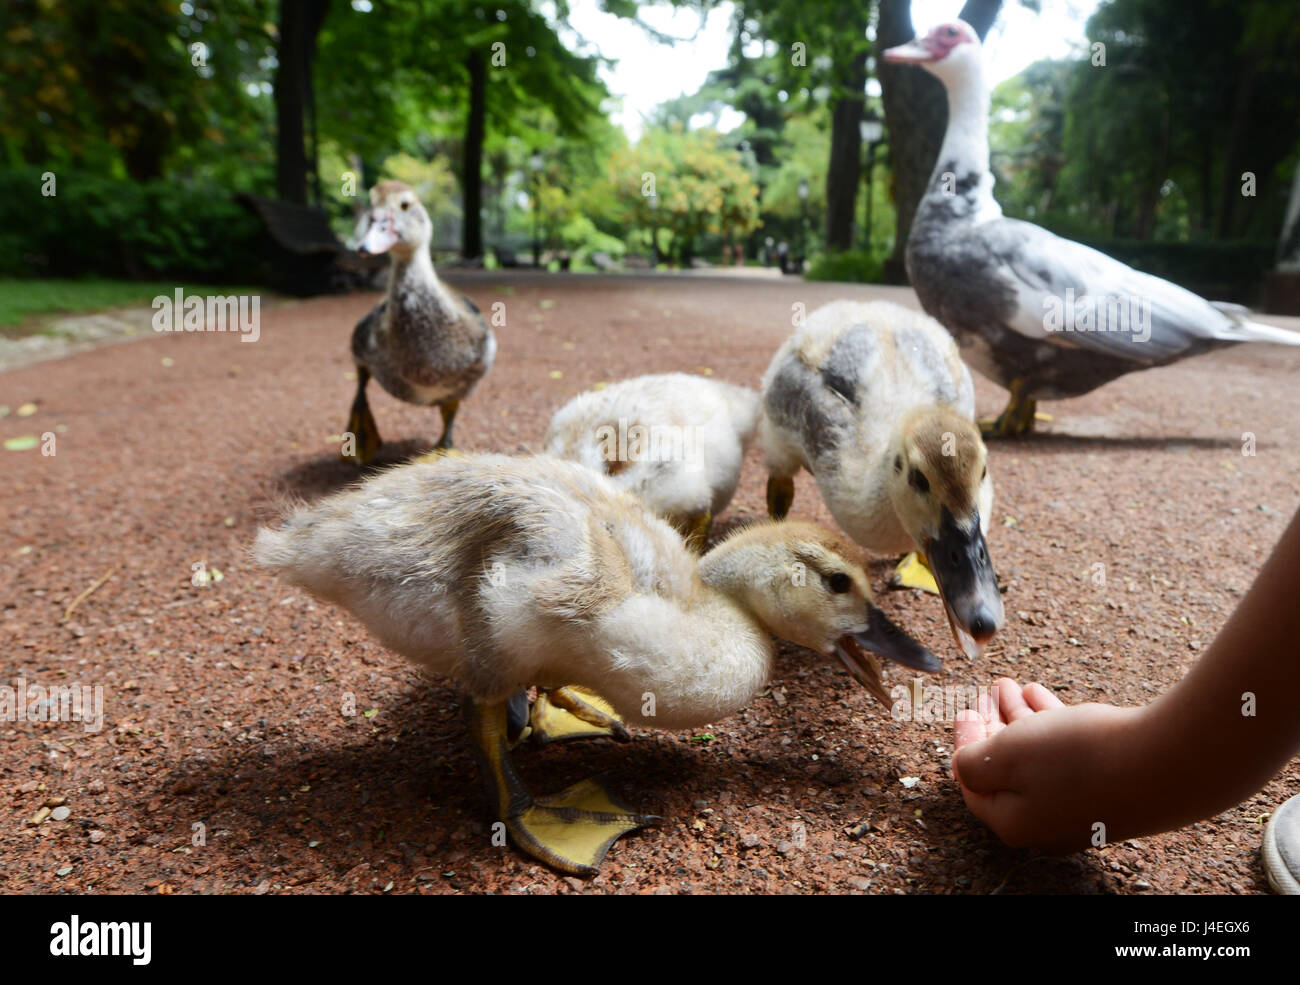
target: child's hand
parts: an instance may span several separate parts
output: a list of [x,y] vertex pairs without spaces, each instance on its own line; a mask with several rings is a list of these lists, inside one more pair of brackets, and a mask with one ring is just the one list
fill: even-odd
[[1021,686],[1005,677],[997,683],[997,701],[981,700],[979,711],[961,712],[955,725],[956,747],[952,765],[968,807],[1010,845],[1067,852],[1133,835],[1136,818],[1128,816],[1134,794],[1140,794],[1141,754],[1133,726],[1139,711],[1097,704],[1068,707],[1038,683]]

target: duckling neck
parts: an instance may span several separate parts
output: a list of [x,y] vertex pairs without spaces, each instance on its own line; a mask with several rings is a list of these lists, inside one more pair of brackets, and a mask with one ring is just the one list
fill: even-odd
[[388,295],[394,311],[399,313],[408,312],[425,314],[431,302],[442,319],[449,319],[455,314],[455,305],[436,272],[427,243],[404,256],[393,254],[389,280]]
[[732,597],[728,578],[721,589],[696,576],[689,598],[664,609],[662,600],[643,596],[631,599],[604,619],[603,643],[589,680],[569,682],[587,684],[612,703],[628,722],[661,729],[690,728],[722,720],[747,705],[769,679],[773,657],[772,639],[744,605]]

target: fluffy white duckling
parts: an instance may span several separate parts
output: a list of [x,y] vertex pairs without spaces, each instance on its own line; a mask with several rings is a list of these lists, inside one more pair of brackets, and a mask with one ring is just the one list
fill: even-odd
[[769,471],[768,508],[773,517],[784,517],[793,499],[793,476],[802,467],[811,472],[836,522],[860,545],[881,553],[916,551],[901,564],[894,583],[935,590],[941,597],[955,638],[967,656],[974,656],[1004,623],[1004,609],[986,542],[993,493],[984,444],[974,423],[974,386],[952,338],[935,319],[888,301],[837,301],[816,310],[776,353],[764,377],[761,434]]
[[[548,457],[468,455],[400,465],[313,505],[294,509],[279,530],[261,529],[254,548],[256,558],[321,599],[337,603],[355,614],[382,643],[429,671],[458,680],[466,694],[469,721],[494,810],[521,849],[562,871],[590,876],[615,838],[656,819],[632,813],[591,780],[549,798],[533,800],[518,778],[508,758],[507,701],[533,683],[562,696],[569,684],[600,693],[619,714],[639,725],[675,730],[714,722],[744,707],[767,682],[775,653],[770,633],[840,660],[884,706],[891,706],[871,651],[920,670],[935,671],[939,662],[874,607],[866,575],[849,557],[848,544],[809,523],[766,523],[738,531],[699,559],[675,531],[632,495],[585,466]],[[568,710],[589,715],[580,700]]]
[[703,550],[712,519],[731,501],[739,482],[744,455],[755,433],[760,407],[757,391],[685,373],[638,376],[578,395],[553,415],[543,446],[544,453],[579,462],[611,476],[617,484],[641,497],[650,509],[676,526],[696,550]]
[[357,324],[350,343],[359,381],[347,428],[356,447],[344,447],[343,457],[362,464],[370,460],[382,443],[365,395],[371,376],[396,399],[423,406],[439,406],[444,428],[436,448],[443,451],[452,447],[452,426],[461,400],[465,399],[493,364],[497,343],[488,323],[473,302],[448,290],[436,274],[429,249],[433,228],[430,217],[410,187],[399,181],[382,181],[370,190],[371,208],[363,215],[360,251],[375,254],[388,252],[393,256],[386,298]]

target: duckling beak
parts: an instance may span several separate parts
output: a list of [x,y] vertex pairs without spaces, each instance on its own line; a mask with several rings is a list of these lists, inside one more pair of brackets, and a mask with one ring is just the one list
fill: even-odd
[[887,62],[905,64],[919,64],[937,60],[937,54],[926,46],[923,38],[917,38],[910,42],[885,50],[883,56]]
[[835,645],[835,652],[850,674],[887,709],[893,707],[882,681],[880,665],[876,659],[875,654],[914,669],[932,673],[941,669],[941,663],[923,646],[890,620],[876,607],[870,606],[867,628],[845,635]]
[[358,251],[364,254],[382,254],[392,248],[399,240],[391,212],[383,211],[372,213],[369,218],[369,222],[361,242],[358,247]]
[[964,525],[958,522],[946,508],[943,512],[939,533],[925,545],[928,562],[935,577],[954,638],[966,656],[973,659],[981,654],[983,647],[1003,626],[1005,619],[1004,607],[977,512],[973,512]]

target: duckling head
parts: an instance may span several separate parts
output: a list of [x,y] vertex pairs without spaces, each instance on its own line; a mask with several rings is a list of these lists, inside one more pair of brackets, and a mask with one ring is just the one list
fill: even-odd
[[399,257],[407,256],[430,242],[432,235],[432,221],[413,190],[403,182],[388,180],[376,184],[370,191],[370,209],[363,215],[359,225],[360,243],[358,248],[362,253],[381,254],[390,250]]
[[847,542],[813,524],[791,521],[758,523],[729,537],[702,558],[698,569],[703,581],[735,597],[771,634],[824,654],[838,656],[855,679],[889,707],[873,653],[917,670],[933,672],[941,668],[940,662],[922,645],[893,623],[874,604],[866,573],[852,558],[853,549]]
[[1004,609],[982,526],[992,505],[992,482],[987,469],[987,452],[977,429],[969,420],[946,407],[934,406],[915,409],[902,420],[893,443],[889,474],[889,496],[902,525],[918,549],[925,553],[939,589],[955,640],[967,655],[974,657],[1004,624]]

